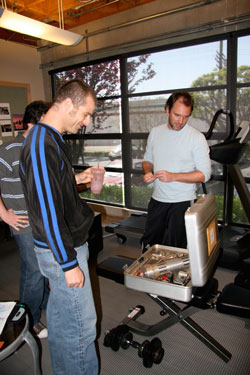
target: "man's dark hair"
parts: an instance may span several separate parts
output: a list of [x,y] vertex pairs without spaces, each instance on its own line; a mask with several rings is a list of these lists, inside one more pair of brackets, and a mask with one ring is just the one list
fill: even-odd
[[25,131],[28,127],[28,123],[36,124],[40,119],[42,115],[46,113],[48,111],[50,104],[43,101],[33,101],[26,107],[25,112],[23,118],[23,128]]
[[66,98],[70,98],[71,99],[74,106],[79,107],[80,105],[84,105],[86,100],[86,97],[91,96],[95,102],[96,104],[96,96],[94,90],[88,84],[83,81],[79,79],[73,79],[75,80],[68,81],[58,88],[56,92],[54,100],[54,104],[63,102]]
[[167,107],[168,108],[170,112],[175,102],[181,98],[181,100],[185,106],[190,107],[191,107],[191,113],[192,113],[194,105],[194,101],[193,98],[188,92],[184,91],[180,91],[172,94],[167,100],[165,106],[165,111]]

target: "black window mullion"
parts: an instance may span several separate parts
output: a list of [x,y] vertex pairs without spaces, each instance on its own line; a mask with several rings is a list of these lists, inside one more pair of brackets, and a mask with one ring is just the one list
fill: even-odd
[[130,208],[132,203],[131,181],[130,175],[132,155],[131,152],[131,141],[129,135],[130,128],[129,125],[129,112],[128,89],[128,81],[127,62],[127,58],[122,58],[120,62],[121,72],[121,96],[122,118],[122,156],[124,176],[124,191],[125,207]]
[[[227,51],[227,107],[233,115],[234,123],[235,125],[236,113],[236,107],[237,85],[237,38],[230,35],[228,38]],[[225,175],[225,179],[224,183],[227,184],[226,189],[226,193],[224,197],[224,214],[226,211],[226,219],[225,217],[227,223],[232,221],[234,188],[232,180]]]

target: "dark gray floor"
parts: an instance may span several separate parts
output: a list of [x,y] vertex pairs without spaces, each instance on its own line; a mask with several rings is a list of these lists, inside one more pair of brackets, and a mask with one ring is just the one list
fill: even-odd
[[[143,367],[142,360],[138,357],[137,350],[130,347],[126,350],[120,349],[117,353],[103,346],[104,331],[116,327],[126,315],[130,307],[140,304],[145,306],[146,313],[139,319],[146,323],[154,323],[160,319],[159,307],[144,293],[129,289],[122,285],[101,277],[96,277],[95,268],[92,263],[90,267],[98,317],[98,344],[100,355],[101,375],[135,374],[142,375],[149,373],[163,375],[167,374],[180,375],[201,374],[212,375],[216,374],[235,375],[250,375],[250,358],[249,354],[250,330],[245,328],[244,321],[224,314],[220,314],[215,310],[200,311],[191,317],[232,354],[232,358],[227,364],[179,323],[161,332],[157,335],[162,341],[165,352],[163,360],[160,365],[154,364],[151,370]],[[13,300],[18,299],[19,259],[18,251],[14,241],[1,239],[0,248],[0,300]],[[32,357],[29,347],[25,344],[12,356],[0,363],[0,375],[33,375],[33,364]],[[119,245],[115,236],[109,236],[104,239],[104,249],[99,254],[98,258],[99,262],[114,254],[125,255],[135,258],[139,257],[140,251],[138,239],[128,238],[126,244]],[[47,338],[41,342],[42,350],[42,365],[43,375],[52,375]],[[215,276],[218,280],[220,290],[227,283],[232,282],[236,273],[225,269],[217,269]],[[147,338],[134,334],[134,340],[142,342]],[[46,322],[45,313],[42,319]]]

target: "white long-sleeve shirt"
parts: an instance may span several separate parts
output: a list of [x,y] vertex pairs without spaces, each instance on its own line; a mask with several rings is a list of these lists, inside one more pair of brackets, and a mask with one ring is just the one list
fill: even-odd
[[[168,128],[167,123],[152,129],[149,135],[144,160],[153,164],[153,171],[165,170],[169,172],[180,173],[192,172],[197,170],[202,172],[205,177],[205,182],[209,180],[211,173],[211,164],[209,156],[209,148],[206,140],[203,134],[198,131],[187,124],[179,131]],[[163,182],[158,179],[154,180],[154,189],[152,197],[158,201],[172,203],[192,200],[196,198],[196,183],[186,183],[174,181],[172,182]]]

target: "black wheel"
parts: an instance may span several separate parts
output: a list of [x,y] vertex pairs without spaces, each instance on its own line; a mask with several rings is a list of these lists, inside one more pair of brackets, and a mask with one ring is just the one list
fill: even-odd
[[117,240],[119,244],[124,244],[126,242],[127,238],[125,236],[121,235],[117,235]]

